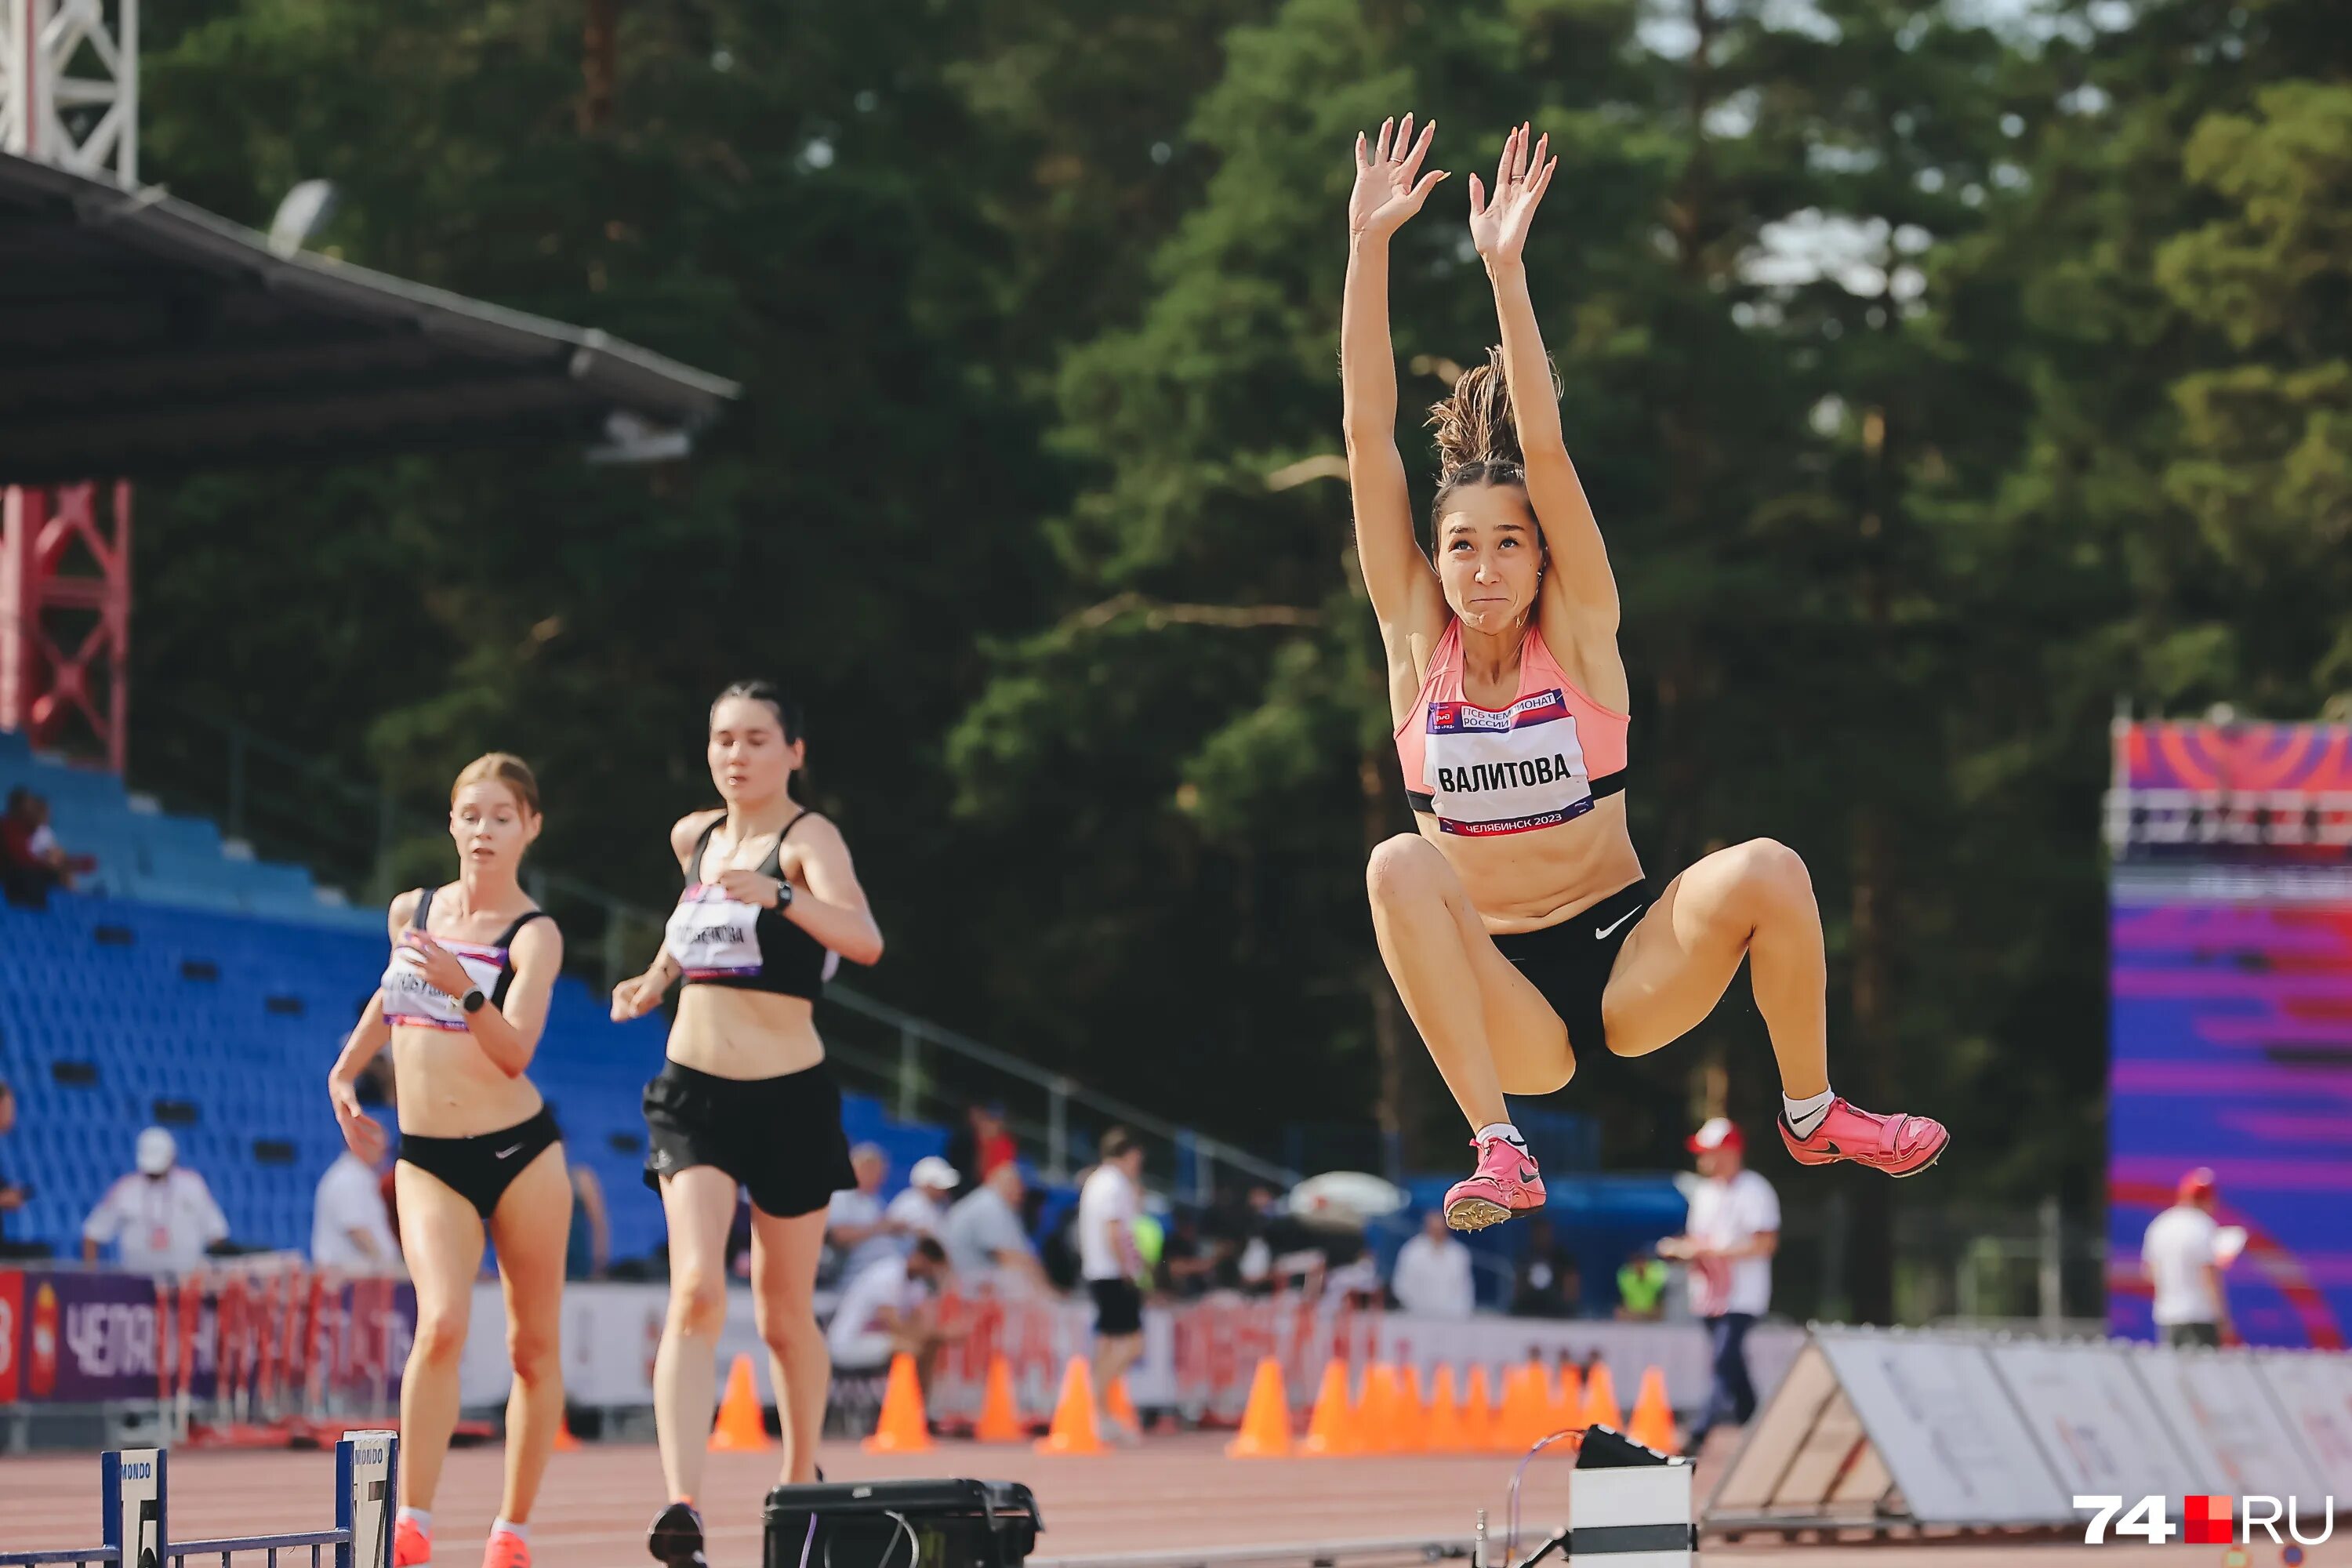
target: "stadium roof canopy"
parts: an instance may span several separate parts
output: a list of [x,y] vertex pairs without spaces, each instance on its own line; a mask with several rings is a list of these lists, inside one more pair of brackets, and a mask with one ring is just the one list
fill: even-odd
[[605,336],[308,254],[279,254],[256,233],[151,189],[131,191],[19,158],[0,154],[0,484],[148,477],[258,461],[278,463],[478,445],[572,441],[619,458],[672,456],[740,390],[736,384]]

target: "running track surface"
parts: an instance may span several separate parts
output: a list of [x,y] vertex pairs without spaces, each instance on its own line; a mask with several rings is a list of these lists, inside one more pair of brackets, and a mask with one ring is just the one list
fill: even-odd
[[[928,1456],[868,1457],[851,1444],[828,1444],[823,1463],[834,1479],[963,1475],[1023,1481],[1034,1490],[1046,1528],[1037,1558],[1396,1538],[1466,1539],[1483,1504],[1500,1549],[1509,1458],[1379,1458],[1329,1460],[1236,1461],[1223,1458],[1221,1437],[1203,1434],[1152,1438],[1140,1450],[1089,1458],[1044,1458],[1023,1447],[941,1441]],[[647,1446],[594,1444],[554,1457],[530,1528],[538,1568],[649,1568],[642,1531],[663,1500],[656,1452]],[[171,1457],[169,1519],[173,1537],[184,1540],[320,1528],[331,1522],[331,1455],[179,1450]],[[1705,1563],[1774,1568],[2215,1568],[2221,1547],[2167,1547],[1902,1542],[1885,1543],[1709,1545]],[[0,1548],[93,1544],[98,1535],[99,1466],[90,1455],[0,1458]],[[760,1503],[776,1474],[773,1455],[713,1454],[704,1485],[713,1568],[758,1568]],[[436,1562],[448,1568],[475,1568],[499,1496],[501,1452],[493,1446],[452,1452],[436,1507]],[[1568,1464],[1545,1456],[1530,1465],[1522,1494],[1522,1551],[1565,1519]],[[2340,1521],[2337,1541],[2310,1552],[2308,1568],[2344,1568],[2352,1559]],[[2275,1563],[2276,1549],[2262,1548],[2253,1563]],[[238,1568],[259,1568],[259,1556],[237,1559]],[[1714,1466],[1703,1463],[1702,1497]]]

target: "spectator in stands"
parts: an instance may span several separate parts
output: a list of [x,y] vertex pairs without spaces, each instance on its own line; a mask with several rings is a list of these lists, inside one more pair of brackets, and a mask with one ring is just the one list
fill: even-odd
[[1471,1252],[1447,1227],[1442,1208],[1433,1207],[1425,1213],[1423,1228],[1401,1247],[1392,1272],[1391,1288],[1401,1310],[1418,1316],[1444,1319],[1465,1319],[1475,1312],[1475,1299]]
[[321,1177],[315,1191],[311,1260],[320,1268],[332,1268],[355,1276],[391,1276],[404,1272],[377,1167],[348,1146]]
[[891,1200],[885,1212],[885,1217],[898,1225],[902,1237],[937,1237],[948,1213],[949,1203],[961,1184],[960,1172],[947,1161],[934,1154],[919,1159],[908,1173],[909,1185]]
[[1573,1256],[1559,1243],[1549,1220],[1538,1218],[1529,1227],[1527,1247],[1517,1271],[1509,1310],[1512,1316],[1546,1319],[1562,1319],[1577,1317],[1580,1309],[1580,1279]]
[[837,1277],[845,1286],[881,1259],[898,1257],[901,1226],[887,1215],[879,1192],[890,1171],[888,1155],[878,1146],[868,1142],[852,1149],[850,1158],[856,1186],[832,1194],[827,1207],[825,1239],[841,1259]]
[[[34,1244],[12,1243],[6,1239],[6,1215],[22,1208],[31,1196],[32,1190],[29,1184],[10,1180],[4,1170],[0,1168],[0,1259],[45,1256],[47,1248]],[[5,1138],[15,1128],[17,1108],[12,1086],[0,1079],[0,1138]]]
[[208,1249],[227,1238],[229,1227],[205,1181],[196,1173],[178,1165],[176,1142],[165,1129],[150,1126],[137,1137],[134,1172],[119,1179],[102,1197],[83,1227],[84,1263],[96,1264],[101,1246],[116,1242],[122,1268],[141,1272],[184,1272],[201,1265]]
[[884,1370],[898,1353],[913,1355],[921,1385],[929,1390],[939,1349],[960,1337],[943,1329],[938,1298],[949,1272],[947,1255],[937,1239],[928,1236],[918,1237],[906,1258],[886,1257],[858,1274],[842,1298],[826,1332],[835,1372],[869,1374]]
[[1133,1228],[1141,1210],[1142,1145],[1128,1129],[1115,1126],[1101,1137],[1099,1162],[1082,1184],[1078,1206],[1077,1233],[1082,1270],[1095,1310],[1092,1373],[1099,1429],[1117,1442],[1138,1442],[1141,1434],[1111,1410],[1112,1389],[1141,1354],[1143,1332],[1140,1284],[1145,1269]]
[[1156,1287],[1179,1300],[1192,1300],[1208,1293],[1223,1258],[1216,1246],[1203,1238],[1199,1214],[1188,1209],[1174,1213],[1164,1237],[1155,1275]]
[[1686,1142],[1703,1179],[1691,1193],[1685,1235],[1659,1242],[1659,1256],[1685,1262],[1693,1310],[1707,1326],[1712,1350],[1714,1385],[1691,1436],[1688,1451],[1696,1454],[1709,1431],[1718,1425],[1746,1426],[1758,1404],[1745,1358],[1744,1339],[1769,1305],[1772,1257],[1777,1249],[1781,1214],[1775,1191],[1763,1176],[1744,1167],[1744,1136],[1737,1125],[1721,1117],[1710,1119]]
[[980,1186],[952,1205],[941,1224],[940,1238],[951,1268],[967,1282],[1001,1290],[1045,1289],[1045,1276],[1019,1216],[1024,1184],[1018,1163],[1000,1164]]
[[5,813],[0,815],[0,889],[9,902],[30,909],[45,909],[50,891],[60,889],[71,890],[73,875],[94,868],[95,861],[88,857],[71,857],[58,845],[50,826],[47,801],[20,784],[8,792]]
[[969,1195],[988,1174],[1003,1164],[1017,1163],[1018,1150],[1006,1126],[1005,1114],[1001,1103],[977,1103],[968,1108],[965,1124],[951,1134],[945,1152],[946,1162],[961,1173],[960,1195]]
[[2225,1237],[2242,1246],[2242,1233],[2230,1237],[2213,1216],[2219,1195],[2214,1171],[2199,1166],[2180,1177],[2175,1205],[2157,1215],[2145,1232],[2141,1251],[2143,1269],[2154,1289],[2153,1319],[2163,1343],[2173,1346],[2219,1346],[2231,1329],[2222,1271],[2237,1254],[2238,1247],[2225,1245]]
[[1619,1321],[1654,1321],[1664,1319],[1664,1296],[1670,1279],[1669,1268],[1652,1247],[1634,1248],[1617,1272],[1619,1303],[1614,1315]]

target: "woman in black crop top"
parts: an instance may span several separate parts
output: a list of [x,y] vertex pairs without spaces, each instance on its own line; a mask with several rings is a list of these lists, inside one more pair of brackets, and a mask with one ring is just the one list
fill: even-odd
[[661,1562],[702,1568],[702,1521],[694,1508],[713,1410],[716,1338],[725,1320],[725,1244],[740,1186],[752,1200],[752,1270],[758,1326],[768,1347],[783,1433],[783,1481],[814,1479],[816,1443],[829,1389],[830,1363],[812,1304],[830,1195],[854,1184],[836,1089],[814,1024],[813,1001],[840,959],[870,965],[884,946],[838,828],[794,802],[789,785],[805,753],[798,708],[765,681],[729,687],[710,709],[708,761],[724,807],[691,814],[674,826],[670,843],[683,871],[683,889],[653,967],[614,989],[612,1016],[622,1022],[651,1012],[675,980],[684,980],[663,1071],[646,1087],[647,1183],[662,1194],[670,1237],[671,1300],[655,1370],[656,1426],[671,1502],[653,1524],[648,1548]]

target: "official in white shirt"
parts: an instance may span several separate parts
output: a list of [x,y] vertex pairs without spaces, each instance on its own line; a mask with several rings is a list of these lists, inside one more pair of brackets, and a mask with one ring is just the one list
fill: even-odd
[[1423,1229],[1400,1247],[1390,1284],[1402,1310],[1415,1316],[1446,1319],[1465,1319],[1475,1312],[1473,1262],[1469,1249],[1453,1236],[1439,1207],[1426,1212]]
[[945,1253],[935,1237],[918,1237],[907,1258],[886,1258],[862,1271],[843,1295],[825,1333],[834,1368],[841,1373],[869,1373],[882,1371],[898,1352],[915,1357],[919,1382],[929,1389],[939,1348],[951,1340],[941,1329],[937,1298],[950,1272]]
[[880,1191],[889,1173],[889,1157],[877,1144],[861,1143],[851,1151],[850,1160],[856,1185],[832,1193],[827,1205],[826,1241],[842,1257],[838,1278],[844,1289],[867,1268],[883,1260],[901,1256],[900,1226],[887,1216]]
[[347,1147],[321,1177],[315,1189],[311,1261],[317,1268],[337,1269],[351,1276],[392,1276],[402,1272],[401,1255],[393,1231],[376,1169]]
[[899,1226],[903,1237],[939,1237],[952,1196],[961,1181],[958,1170],[940,1156],[929,1155],[918,1160],[908,1173],[908,1186],[890,1200],[885,1210],[885,1219]]
[[2222,1271],[2243,1246],[2243,1231],[2219,1226],[2213,1212],[2218,1202],[2215,1173],[2208,1167],[2197,1167],[2181,1176],[2175,1205],[2158,1214],[2145,1231],[2141,1251],[2143,1268],[2154,1289],[2153,1316],[2160,1339],[2168,1345],[2217,1347],[2231,1326]]
[[202,1266],[208,1247],[226,1237],[230,1227],[201,1175],[176,1164],[176,1142],[166,1130],[151,1126],[139,1134],[135,1154],[136,1173],[121,1177],[105,1194],[82,1227],[84,1263],[95,1264],[103,1244],[118,1243],[121,1266],[129,1271],[182,1273]]
[[1141,1145],[1127,1129],[1114,1126],[1101,1137],[1100,1162],[1081,1187],[1076,1223],[1083,1277],[1096,1310],[1092,1372],[1099,1429],[1115,1441],[1134,1443],[1141,1435],[1111,1413],[1108,1403],[1113,1386],[1139,1359],[1143,1349],[1140,1283],[1145,1269],[1133,1226],[1140,1209]]
[[1713,1378],[1709,1400],[1690,1436],[1686,1450],[1695,1454],[1717,1424],[1745,1425],[1753,1415],[1758,1403],[1743,1352],[1746,1335],[1770,1305],[1771,1265],[1781,1221],[1777,1195],[1768,1180],[1744,1167],[1744,1137],[1737,1125],[1720,1117],[1708,1120],[1687,1142],[1702,1179],[1691,1194],[1685,1234],[1660,1241],[1658,1255],[1688,1264],[1688,1287],[1694,1312],[1705,1321],[1711,1340]]

